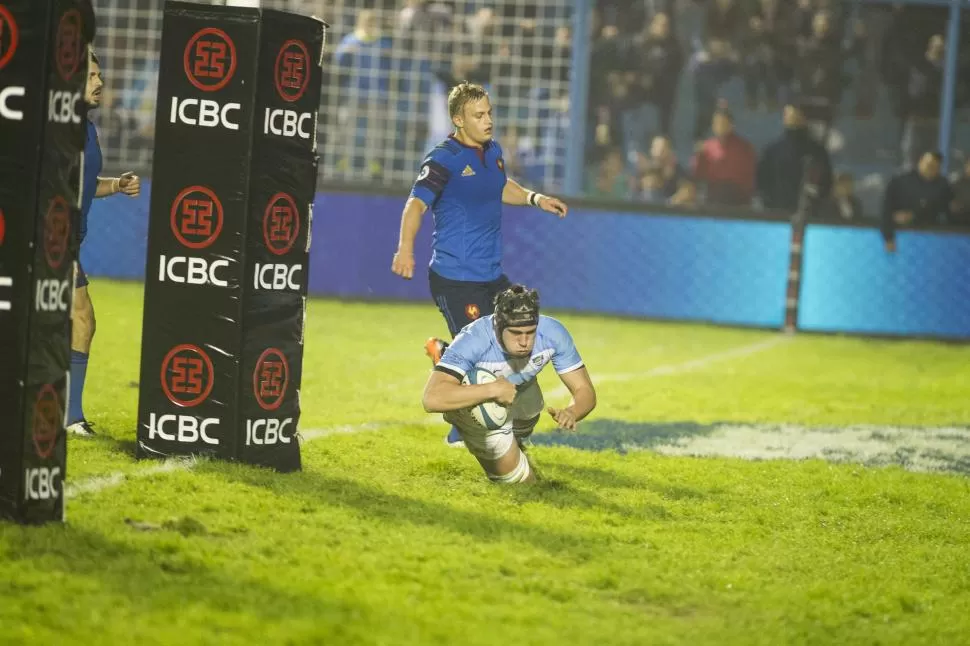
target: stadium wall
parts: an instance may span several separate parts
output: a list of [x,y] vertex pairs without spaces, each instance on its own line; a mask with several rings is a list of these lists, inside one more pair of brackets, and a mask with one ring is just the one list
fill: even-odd
[[[791,230],[788,222],[693,215],[610,211],[582,207],[573,209],[563,222],[534,209],[507,208],[503,224],[507,274],[511,279],[539,287],[544,306],[565,310],[758,327],[782,327]],[[970,339],[970,234],[900,231],[897,254],[886,254],[878,229],[810,224],[806,233],[798,328],[810,331]],[[411,282],[390,274],[390,259],[396,247],[403,197],[322,191],[315,198],[309,289],[314,295],[359,299],[431,301],[423,268]],[[144,279],[150,185],[147,181],[141,196],[135,203],[121,195],[97,201],[92,209],[88,237],[82,250],[83,265],[90,275],[127,279]],[[431,226],[426,221],[416,243],[416,265],[426,267],[430,257]]]

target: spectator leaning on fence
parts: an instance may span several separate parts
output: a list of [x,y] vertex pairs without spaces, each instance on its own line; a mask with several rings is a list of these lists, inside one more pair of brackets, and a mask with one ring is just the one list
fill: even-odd
[[887,251],[896,251],[895,232],[899,226],[945,223],[952,200],[952,190],[947,180],[940,172],[943,156],[938,152],[926,152],[920,159],[917,169],[904,172],[894,177],[888,185],[884,197],[882,212],[882,232]]

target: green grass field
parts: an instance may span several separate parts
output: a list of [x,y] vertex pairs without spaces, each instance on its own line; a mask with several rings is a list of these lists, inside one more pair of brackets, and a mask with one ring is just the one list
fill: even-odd
[[[66,525],[27,528],[0,522],[0,644],[883,644],[961,644],[970,637],[970,346],[779,334],[773,332],[563,316],[598,386],[599,407],[574,435],[558,432],[544,419],[531,452],[544,478],[538,485],[506,489],[488,483],[470,454],[443,446],[444,424],[422,411],[419,397],[430,367],[420,348],[426,336],[445,332],[434,306],[311,301],[302,392],[303,472],[285,475],[237,464],[134,461],[142,285],[95,280],[91,287],[98,323],[84,406],[101,436],[69,439]],[[566,399],[550,369],[542,381],[549,403]]]

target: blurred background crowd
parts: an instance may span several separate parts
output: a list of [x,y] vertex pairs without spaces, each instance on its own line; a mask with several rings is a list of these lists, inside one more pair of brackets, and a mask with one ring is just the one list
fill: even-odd
[[[582,195],[595,200],[692,209],[795,211],[807,193],[811,195],[810,218],[970,224],[970,45],[958,52],[952,135],[943,151],[939,139],[949,12],[945,6],[842,0],[592,0],[588,34],[573,34],[573,1],[539,0],[527,3],[499,0],[263,0],[263,5],[321,16],[330,24],[319,129],[321,181],[406,189],[427,150],[452,130],[444,99],[450,86],[463,79],[489,87],[509,172],[546,191],[563,191],[572,128],[585,128]],[[108,163],[146,171],[150,168],[161,0],[99,0],[99,46],[107,77],[106,108],[100,116]],[[585,124],[573,124],[570,92],[576,71],[588,73]],[[576,47],[589,54],[587,69],[572,64]],[[965,9],[960,34],[970,43],[970,11]],[[941,172],[941,152],[947,156],[948,172]]]

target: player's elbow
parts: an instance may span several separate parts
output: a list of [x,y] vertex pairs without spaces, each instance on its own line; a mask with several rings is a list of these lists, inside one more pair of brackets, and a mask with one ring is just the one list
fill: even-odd
[[597,404],[597,398],[595,390],[591,382],[589,383],[579,389],[574,393],[573,398],[576,404],[583,409],[585,409],[584,417],[593,411]]
[[422,404],[426,413],[440,413],[445,412],[441,407],[441,402],[434,389],[426,389],[422,398]]

